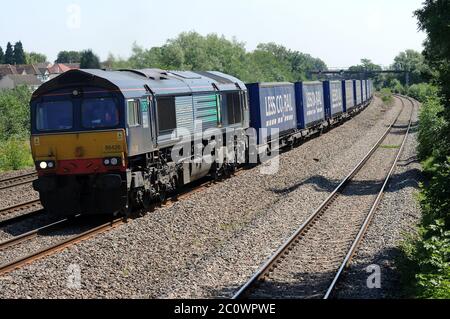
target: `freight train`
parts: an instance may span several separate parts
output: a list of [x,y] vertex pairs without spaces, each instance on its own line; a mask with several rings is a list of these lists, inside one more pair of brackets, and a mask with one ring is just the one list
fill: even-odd
[[38,177],[32,186],[39,192],[42,205],[51,214],[68,216],[80,214],[129,214],[134,211],[147,209],[156,202],[164,201],[167,194],[204,177],[220,178],[229,176],[241,165],[260,160],[285,146],[293,146],[306,137],[340,123],[368,105],[373,95],[373,83],[369,80],[281,83],[258,83],[246,84],[235,77],[218,72],[167,71],[156,69],[138,70],[71,70],[43,84],[33,95],[31,101],[31,146]]

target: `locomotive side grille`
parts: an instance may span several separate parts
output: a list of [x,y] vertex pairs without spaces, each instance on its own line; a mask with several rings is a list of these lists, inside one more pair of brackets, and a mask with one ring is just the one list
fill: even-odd
[[[197,122],[201,121],[203,131],[209,128],[216,128],[218,124],[218,110],[217,97],[214,93],[213,95],[208,95],[194,96],[195,118]],[[195,131],[199,132],[200,128],[196,125]]]
[[176,102],[176,112],[177,128],[183,128],[187,129],[192,133],[194,130],[193,106],[193,101],[192,96],[183,96],[181,97],[176,97],[175,104]]

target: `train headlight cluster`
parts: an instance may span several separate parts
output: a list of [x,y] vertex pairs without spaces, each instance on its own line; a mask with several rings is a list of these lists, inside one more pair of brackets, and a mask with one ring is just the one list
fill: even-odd
[[37,167],[42,170],[53,169],[57,166],[56,165],[54,161],[41,161],[37,162]]
[[103,162],[104,165],[107,166],[112,166],[112,167],[121,165],[122,163],[122,162],[121,158],[115,157],[111,157],[113,158],[105,158]]

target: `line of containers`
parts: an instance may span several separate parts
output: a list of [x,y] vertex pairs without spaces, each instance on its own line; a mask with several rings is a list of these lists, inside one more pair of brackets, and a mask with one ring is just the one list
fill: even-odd
[[268,142],[276,129],[280,136],[286,135],[295,131],[309,129],[343,116],[366,104],[373,97],[373,80],[345,80],[343,81],[305,82],[289,83],[255,83],[247,85],[250,103],[251,127],[264,132],[259,134],[259,144],[263,144]]

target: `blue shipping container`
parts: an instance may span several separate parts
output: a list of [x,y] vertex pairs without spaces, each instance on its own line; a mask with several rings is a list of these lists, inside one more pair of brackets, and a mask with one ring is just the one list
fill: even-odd
[[251,127],[255,128],[258,132],[258,144],[261,145],[266,143],[273,135],[278,134],[281,136],[291,131],[296,129],[297,125],[296,107],[295,97],[294,84],[290,83],[255,83],[247,85],[250,103]]
[[368,99],[367,92],[367,80],[362,80],[362,98],[365,103]]
[[338,116],[344,112],[343,94],[342,85],[342,81],[324,81],[323,84],[324,91],[325,109],[326,118],[329,119]]
[[355,98],[356,106],[359,106],[361,103],[362,105],[362,89],[361,80],[354,80],[354,86]]
[[295,84],[296,104],[297,110],[298,128],[303,129],[308,128],[316,124],[325,120],[325,111],[323,85],[321,82],[297,82]]
[[355,107],[355,102],[354,85],[353,80],[349,80],[345,81],[346,80],[342,81],[343,89],[344,110],[344,112],[347,112]]

